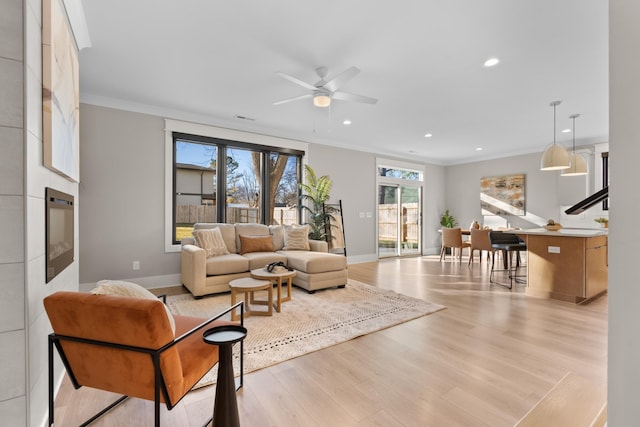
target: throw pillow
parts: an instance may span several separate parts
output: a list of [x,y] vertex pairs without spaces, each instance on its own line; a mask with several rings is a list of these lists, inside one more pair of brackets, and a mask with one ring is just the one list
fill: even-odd
[[240,235],[240,255],[247,253],[254,252],[273,252],[274,250],[273,239],[271,235],[259,236],[254,236]]
[[269,230],[273,238],[274,251],[281,250],[284,246],[284,229],[282,225],[270,225]]
[[193,234],[196,240],[198,246],[205,250],[206,259],[207,258],[214,256],[230,254],[229,253],[219,228],[214,228],[210,229],[201,229],[193,231]]
[[[131,282],[112,280],[104,280],[97,282],[97,286],[90,291],[90,293],[98,295],[118,296],[145,299],[158,300],[158,297],[145,288],[137,284]],[[164,306],[173,334],[175,335],[175,321],[172,314],[167,306],[165,304]]]
[[284,233],[284,245],[283,250],[310,250],[310,247],[308,239],[308,225],[302,226],[285,226]]

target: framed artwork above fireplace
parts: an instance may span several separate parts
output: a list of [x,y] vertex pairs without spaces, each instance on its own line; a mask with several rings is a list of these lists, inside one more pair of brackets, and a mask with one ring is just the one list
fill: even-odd
[[79,90],[78,57],[75,43],[63,5],[59,0],[43,0],[43,27],[42,32],[43,86],[42,90],[43,104],[43,158],[44,166],[74,182],[79,182]]

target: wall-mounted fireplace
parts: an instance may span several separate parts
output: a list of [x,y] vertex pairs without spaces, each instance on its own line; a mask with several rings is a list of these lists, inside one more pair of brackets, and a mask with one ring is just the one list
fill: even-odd
[[74,196],[46,187],[45,194],[46,201],[45,205],[46,213],[45,235],[46,237],[46,283],[50,281],[74,261]]

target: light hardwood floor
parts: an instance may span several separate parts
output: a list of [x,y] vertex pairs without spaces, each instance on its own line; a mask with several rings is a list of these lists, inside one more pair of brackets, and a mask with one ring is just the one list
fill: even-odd
[[[475,262],[471,267],[448,258],[442,264],[436,256],[396,259],[349,266],[349,278],[444,305],[448,309],[415,320],[246,375],[244,388],[237,393],[241,424],[246,426],[512,426],[522,417],[570,371],[586,379],[601,391],[606,389],[607,331],[607,296],[602,296],[589,304],[581,305],[527,297],[521,284],[510,290],[489,284],[487,262]],[[114,398],[106,393],[82,388],[75,392],[66,379],[56,399],[56,427],[77,425]],[[191,392],[172,412],[162,408],[162,425],[167,426],[200,426],[211,415],[215,387],[207,387]],[[100,426],[132,426],[153,425],[152,402],[130,399],[93,425]],[[332,289],[321,292],[340,292]]]

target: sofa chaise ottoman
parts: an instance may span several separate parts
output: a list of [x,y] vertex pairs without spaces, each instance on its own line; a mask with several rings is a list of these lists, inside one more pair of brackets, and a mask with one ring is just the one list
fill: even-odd
[[343,255],[328,253],[328,246],[326,242],[307,239],[308,226],[272,226],[254,224],[196,223],[194,227],[194,237],[182,238],[181,259],[181,280],[183,285],[196,297],[229,291],[228,281],[250,276],[250,270],[264,267],[273,262],[283,262],[297,272],[293,284],[310,292],[331,287],[343,287],[347,282],[347,261]]

